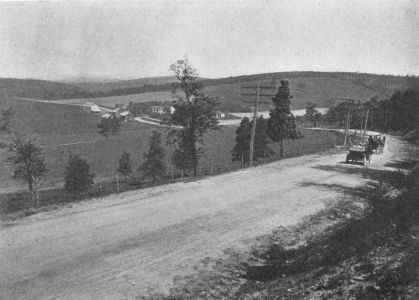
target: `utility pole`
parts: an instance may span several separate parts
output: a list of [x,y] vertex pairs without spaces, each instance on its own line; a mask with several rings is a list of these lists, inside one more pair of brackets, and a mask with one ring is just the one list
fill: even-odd
[[[357,99],[340,98],[338,98],[347,102],[347,105],[344,106],[348,109],[346,122],[344,140],[344,146],[346,149],[347,145],[347,141],[348,133],[350,127],[351,119],[351,115],[353,110],[358,109],[361,107],[361,101]],[[355,133],[356,135],[356,131],[355,129]]]
[[367,109],[366,118],[364,126],[363,140],[365,137],[367,128],[367,124],[369,115],[369,109]]
[[346,122],[345,127],[344,142],[344,146],[346,149],[347,143],[347,138],[349,126],[350,120],[350,110],[348,110]]
[[252,89],[256,91],[253,93],[242,93],[243,96],[257,96],[255,97],[255,101],[245,102],[255,104],[255,107],[253,117],[253,123],[249,148],[250,149],[249,154],[249,166],[251,167],[253,164],[254,142],[256,131],[256,125],[258,114],[258,107],[259,103],[268,104],[272,103],[270,102],[260,102],[260,97],[263,96],[267,96],[271,97],[275,96],[271,94],[266,94],[260,93],[261,88],[262,89],[275,89],[277,88],[273,85],[269,86],[260,86],[260,84],[258,80],[256,87],[254,86],[242,86],[242,88],[247,89]]

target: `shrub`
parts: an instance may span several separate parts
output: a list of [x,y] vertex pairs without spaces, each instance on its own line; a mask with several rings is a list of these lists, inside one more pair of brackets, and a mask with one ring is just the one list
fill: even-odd
[[79,154],[70,154],[69,160],[66,166],[65,171],[65,190],[72,192],[77,192],[85,190],[89,188],[93,183],[93,175],[90,171],[90,164],[85,160],[81,158]]

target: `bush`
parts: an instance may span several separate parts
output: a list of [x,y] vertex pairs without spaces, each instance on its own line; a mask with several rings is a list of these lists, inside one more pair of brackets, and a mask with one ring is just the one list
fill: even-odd
[[90,164],[85,160],[81,158],[79,154],[70,154],[69,160],[65,169],[65,190],[72,192],[77,192],[85,190],[89,188],[93,183],[93,175],[90,171]]

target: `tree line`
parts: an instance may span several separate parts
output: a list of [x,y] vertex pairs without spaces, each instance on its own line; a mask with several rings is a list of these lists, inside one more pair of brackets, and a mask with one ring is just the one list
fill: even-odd
[[[369,101],[363,102],[349,99],[341,102],[338,104],[330,107],[326,115],[317,117],[317,122],[321,121],[334,126],[344,127],[347,120],[348,112],[350,112],[349,119],[349,127],[354,128],[364,128],[366,120],[367,122],[367,129],[385,131],[391,131],[410,130],[417,129],[419,133],[419,87],[401,91],[397,91],[387,99],[380,100],[376,97],[372,97]],[[312,117],[308,119],[314,121]]]
[[[41,178],[50,171],[47,167],[45,161],[45,157],[42,153],[42,148],[36,145],[36,141],[25,136],[15,133],[14,138],[8,149],[12,153],[9,159],[16,167],[12,176],[16,179],[21,180],[26,183],[33,202],[36,206],[39,206],[39,185]],[[65,167],[63,176],[64,180],[64,187],[66,191],[75,194],[79,193],[88,189],[94,184],[94,175],[91,171],[91,167],[88,161],[80,156],[78,153],[70,153]],[[162,145],[161,134],[158,130],[153,132],[149,142],[149,150],[144,154],[145,162],[136,170],[143,174],[142,179],[150,179],[155,182],[163,177],[166,171],[165,161],[164,163],[165,150]],[[119,161],[117,172],[127,179],[133,172],[132,168],[131,153],[124,151]]]

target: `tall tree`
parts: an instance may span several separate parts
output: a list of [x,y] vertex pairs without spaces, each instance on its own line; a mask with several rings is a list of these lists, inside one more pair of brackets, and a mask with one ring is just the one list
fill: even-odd
[[22,136],[16,135],[14,141],[10,146],[9,150],[15,154],[11,158],[15,164],[19,165],[14,172],[13,177],[21,179],[28,184],[28,188],[33,200],[37,200],[37,206],[39,206],[39,199],[38,190],[37,186],[39,178],[48,172],[44,162],[44,158],[42,155],[41,148],[35,145],[33,140],[27,140]]
[[85,160],[81,158],[79,154],[70,153],[69,159],[67,164],[65,168],[65,174],[64,172],[65,180],[65,189],[70,192],[79,192],[88,189],[93,183],[93,175],[90,171],[90,164]]
[[232,161],[241,161],[243,165],[249,161],[249,147],[251,136],[251,129],[252,127],[249,119],[246,117],[241,120],[241,121],[239,126],[236,131],[236,137],[235,139],[236,143],[232,151]]
[[10,134],[14,132],[14,129],[12,120],[14,113],[14,112],[12,108],[6,108],[1,111],[0,125],[0,129]]
[[124,151],[120,159],[119,160],[119,166],[117,171],[122,174],[125,178],[125,179],[132,173],[131,160],[131,154],[128,152]]
[[176,99],[173,106],[175,110],[166,122],[169,125],[174,125],[168,135],[168,140],[175,148],[172,159],[173,163],[180,168],[184,170],[193,170],[193,176],[196,177],[199,159],[204,151],[203,146],[203,137],[208,130],[218,129],[217,125],[218,121],[214,110],[217,103],[214,99],[206,96],[203,91],[203,87],[199,80],[197,72],[190,64],[187,58],[179,60],[170,67],[176,77],[177,81],[172,91],[172,95]]
[[[233,158],[231,159],[234,161],[242,161],[245,165],[249,160],[249,147],[251,136],[251,132],[253,125],[253,120],[250,122],[248,118],[246,117],[242,119],[240,125],[236,131],[236,143],[232,151]],[[266,133],[267,125],[267,121],[261,116],[257,119],[254,145],[253,160],[256,161],[260,158],[268,157],[274,154],[273,150],[268,146],[268,138]]]
[[103,134],[107,138],[110,133],[114,134],[118,133],[121,129],[121,120],[115,112],[111,113],[111,117],[106,118],[103,118],[98,126],[99,130],[100,128],[99,134]]
[[283,159],[283,140],[288,139],[296,139],[298,136],[294,117],[292,113],[290,108],[292,96],[291,95],[289,86],[289,82],[281,79],[277,94],[275,96],[272,100],[274,108],[270,110],[270,118],[268,119],[267,130],[267,134],[270,139],[275,142],[280,141],[280,155]]
[[148,152],[144,153],[144,156],[146,160],[142,166],[138,170],[144,172],[144,176],[150,178],[155,182],[161,178],[165,175],[166,167],[164,160],[165,154],[165,150],[162,145],[161,134],[158,130],[154,130],[152,135],[150,139],[150,144]]
[[307,103],[305,108],[306,112],[304,116],[304,118],[308,121],[313,123],[314,127],[318,126],[317,125],[317,121],[318,121],[320,116],[321,116],[316,108],[316,104],[309,101]]

